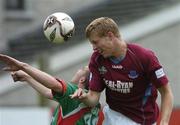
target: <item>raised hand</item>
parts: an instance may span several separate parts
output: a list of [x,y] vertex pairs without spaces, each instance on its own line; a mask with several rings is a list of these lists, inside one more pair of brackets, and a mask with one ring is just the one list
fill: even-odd
[[18,71],[12,72],[11,71],[11,75],[14,81],[14,82],[19,81],[24,82],[22,81],[27,81],[28,78],[30,78],[32,77],[28,75],[28,74],[21,70]]
[[16,59],[6,55],[0,54],[0,61],[4,62],[7,66],[2,69],[5,71],[16,71],[21,70],[21,66],[22,67],[24,63],[17,60]]

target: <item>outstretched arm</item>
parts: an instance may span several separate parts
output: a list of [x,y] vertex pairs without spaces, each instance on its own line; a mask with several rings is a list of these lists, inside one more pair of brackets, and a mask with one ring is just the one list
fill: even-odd
[[33,67],[26,63],[16,60],[16,59],[6,55],[0,54],[0,61],[2,61],[7,64],[7,67],[4,67],[4,70],[7,71],[16,71],[21,70],[25,72],[38,82],[45,86],[46,87],[51,89],[57,92],[62,92],[62,86],[55,78],[48,74]]
[[48,88],[44,86],[35,80],[33,78],[23,71],[19,70],[20,71],[11,72],[11,75],[14,81],[14,82],[18,81],[22,82],[25,81],[33,88],[37,91],[43,96],[47,98],[52,99],[53,95],[52,94],[51,89]]
[[161,116],[160,125],[168,125],[170,118],[173,106],[173,95],[169,84],[166,84],[168,85],[162,86],[162,87],[158,89],[161,95]]

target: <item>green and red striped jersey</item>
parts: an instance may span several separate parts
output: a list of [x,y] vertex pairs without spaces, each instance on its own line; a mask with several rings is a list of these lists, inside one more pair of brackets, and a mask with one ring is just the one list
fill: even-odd
[[63,93],[59,93],[54,91],[52,91],[53,95],[53,99],[59,103],[54,112],[52,120],[51,125],[101,125],[102,123],[102,113],[100,110],[100,104],[99,104],[95,107],[94,108],[88,107],[84,104],[79,101],[80,100],[75,99],[71,99],[70,96],[72,94],[78,89],[78,86],[76,84],[70,83],[65,84],[65,83],[60,80],[59,80],[63,87],[64,91]]

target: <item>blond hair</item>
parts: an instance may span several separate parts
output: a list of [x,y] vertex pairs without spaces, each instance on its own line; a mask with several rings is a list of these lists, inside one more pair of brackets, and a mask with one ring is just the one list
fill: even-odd
[[113,19],[106,17],[101,17],[99,18],[98,18],[94,20],[87,26],[85,31],[86,37],[87,38],[88,38],[94,33],[95,33],[100,37],[106,36],[106,35],[109,31],[113,33],[116,37],[120,37],[120,35],[119,31],[118,26],[114,21]]

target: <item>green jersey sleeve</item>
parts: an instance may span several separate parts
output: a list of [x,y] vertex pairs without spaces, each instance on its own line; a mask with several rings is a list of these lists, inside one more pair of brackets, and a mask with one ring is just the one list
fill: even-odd
[[64,85],[66,89],[65,90],[63,93],[59,93],[59,92],[52,91],[53,95],[53,99],[59,103],[60,106],[61,104],[62,109],[66,109],[64,110],[63,111],[63,115],[65,115],[72,111],[73,110],[78,107],[81,102],[79,100],[73,99],[70,98],[70,95],[74,93],[78,88],[79,87],[75,84],[71,83],[67,83]]

